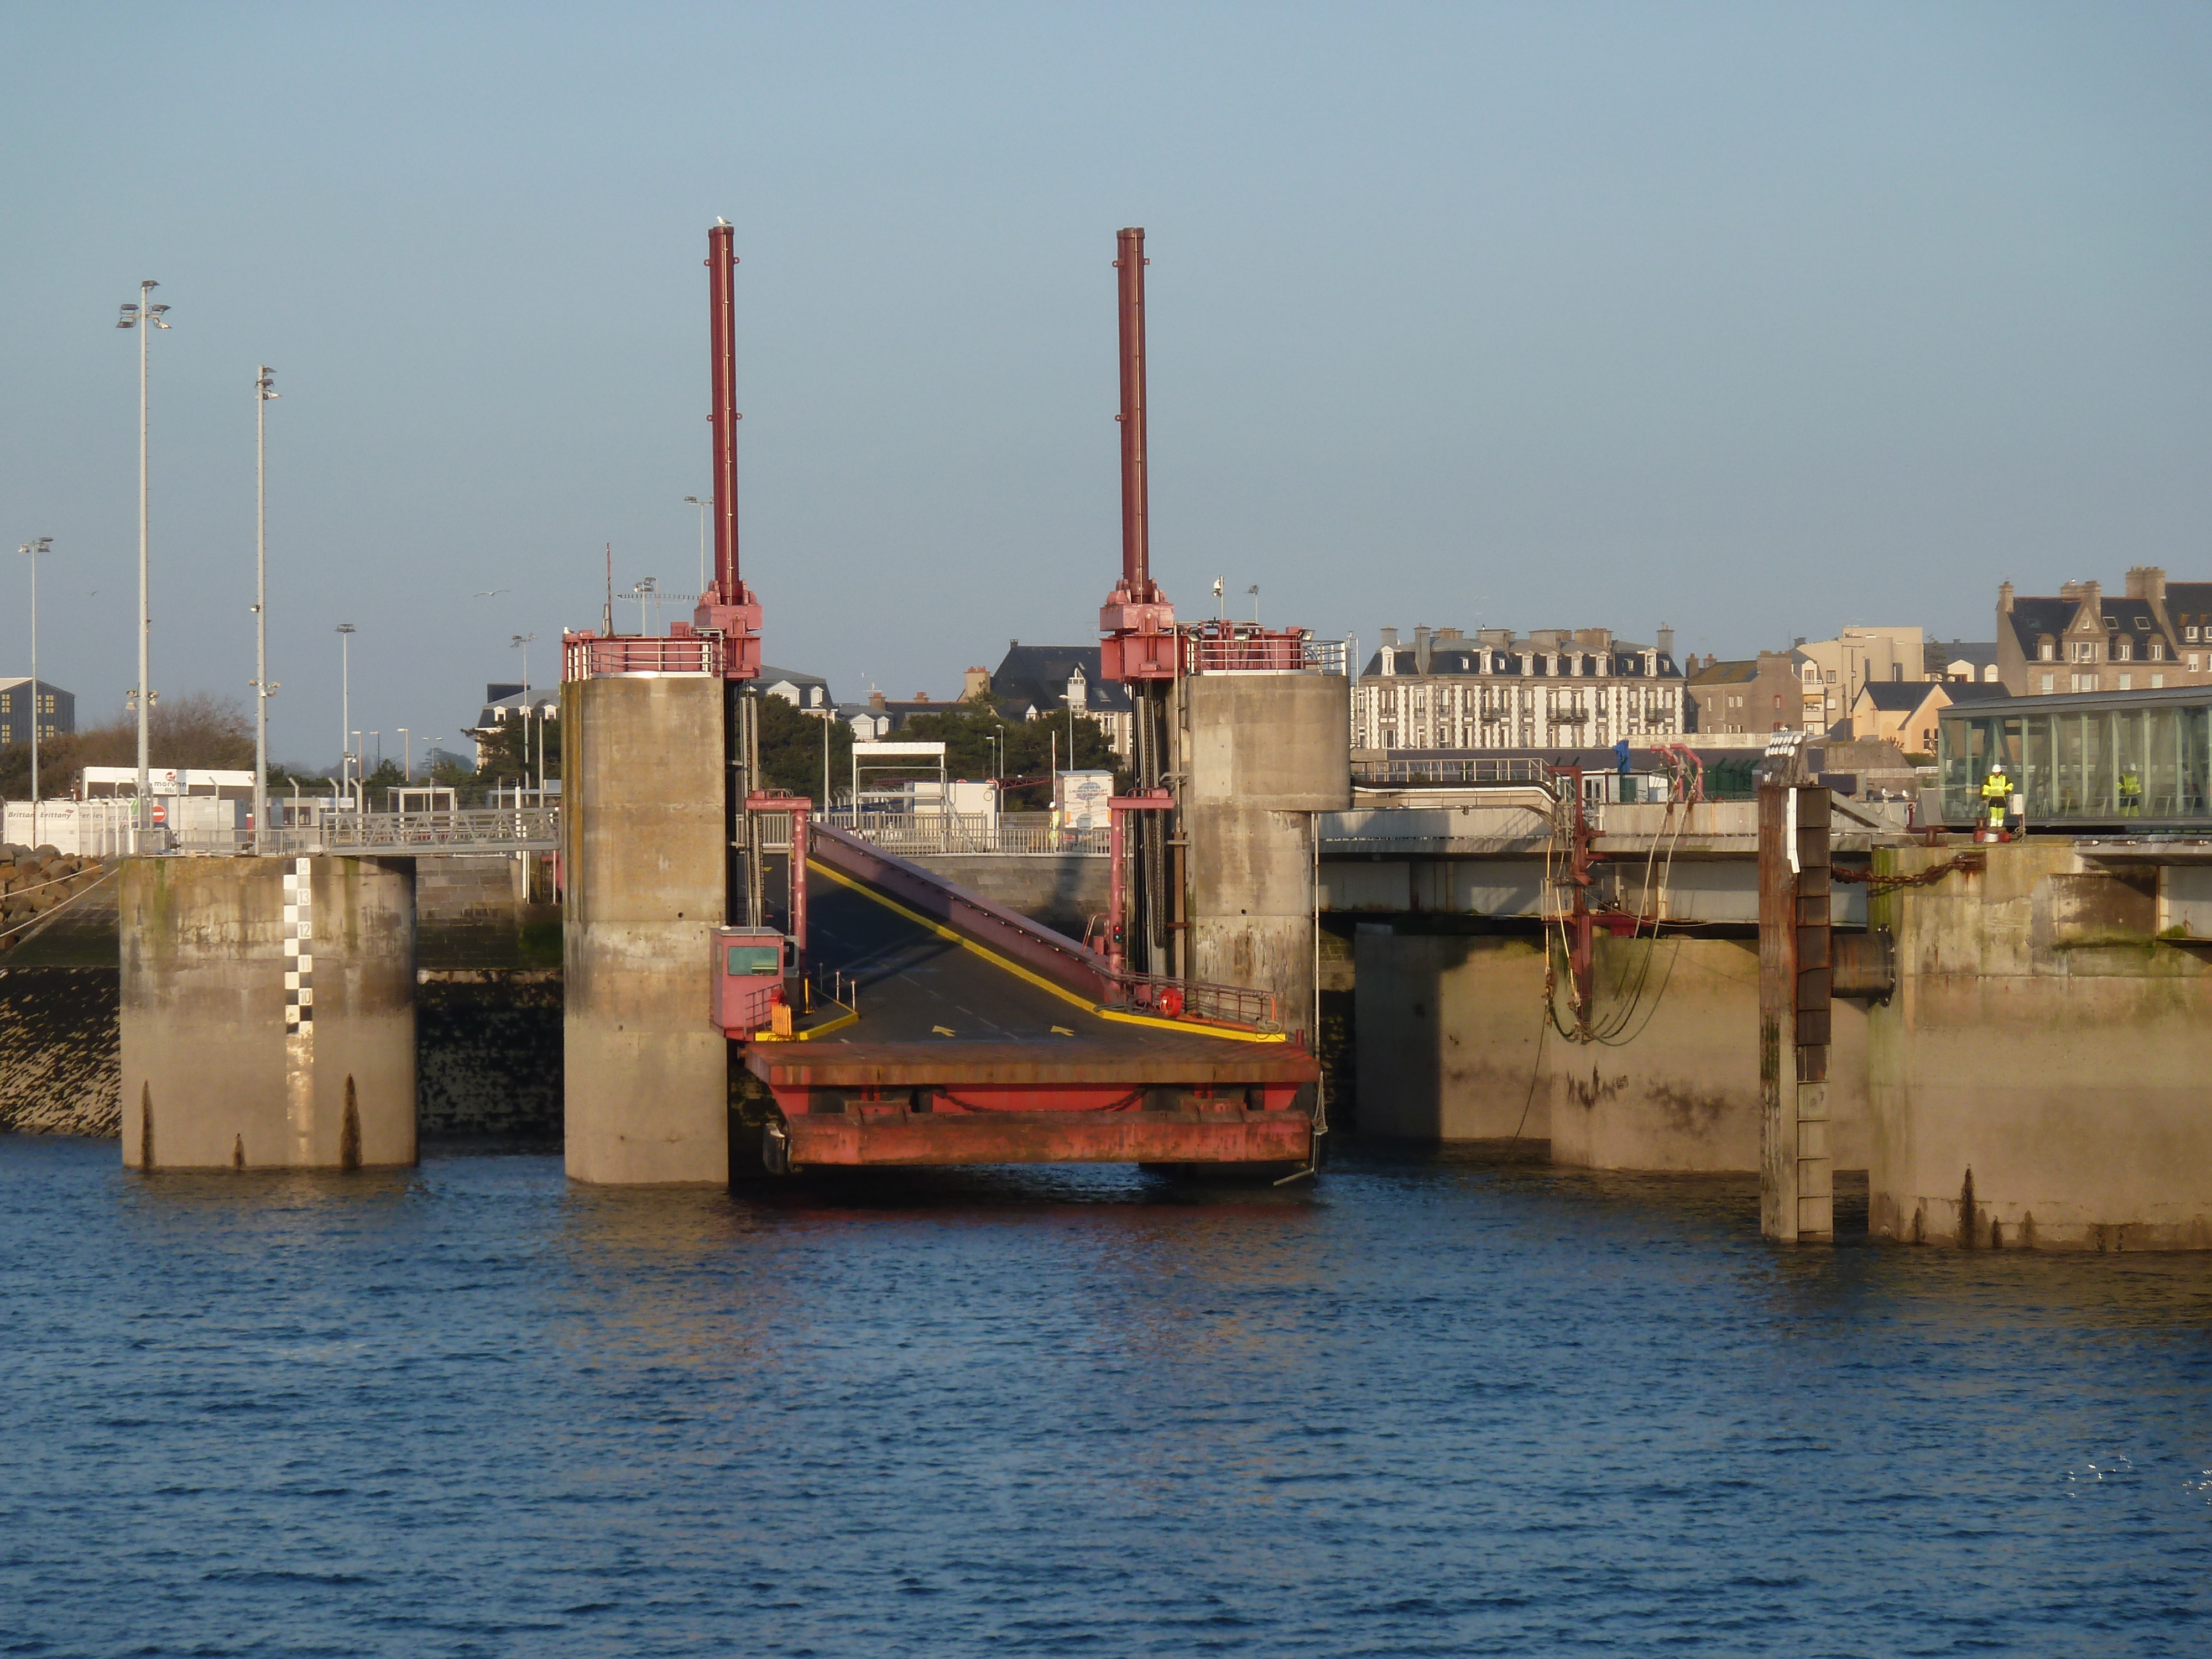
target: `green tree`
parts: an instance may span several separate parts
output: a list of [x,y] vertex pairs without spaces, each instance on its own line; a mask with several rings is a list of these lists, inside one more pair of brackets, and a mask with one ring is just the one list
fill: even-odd
[[542,726],[544,776],[550,778],[561,777],[562,723],[557,716],[541,720],[534,717],[526,721],[516,714],[492,726],[494,735],[484,741],[482,763],[470,781],[481,799],[483,792],[504,781],[506,787],[526,777],[534,783],[538,777],[539,729]]
[[830,776],[833,791],[848,782],[852,738],[851,726],[831,713],[806,714],[781,696],[763,694],[757,699],[761,775],[765,787],[814,799],[818,809],[827,804],[821,800],[825,731],[828,743]]

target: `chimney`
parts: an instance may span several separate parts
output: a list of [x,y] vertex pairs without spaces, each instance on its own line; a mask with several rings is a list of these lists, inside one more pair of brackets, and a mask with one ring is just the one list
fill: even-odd
[[1430,672],[1431,659],[1431,629],[1425,625],[1415,627],[1414,635],[1414,653],[1416,675],[1425,677]]
[[1807,642],[1807,636],[1794,636],[1793,641],[1793,648],[1802,648]]
[[1656,633],[1656,647],[1662,656],[1671,659],[1674,654],[1674,633],[1670,625],[1662,624]]
[[2014,586],[2009,580],[2001,583],[1998,593],[1998,612],[2001,616],[2011,614],[2014,609],[2015,593]]
[[988,670],[981,665],[972,665],[964,672],[962,701],[969,701],[990,695],[991,678]]
[[880,713],[887,710],[887,704],[885,695],[878,690],[872,690],[868,698],[868,706],[871,710]]
[[2162,605],[2165,598],[2166,573],[2162,567],[2138,566],[2129,568],[2126,576],[2126,597],[2144,601],[2152,605]]
[[1398,643],[1398,630],[1394,627],[1383,627],[1380,632],[1380,645],[1386,649],[1395,648]]
[[2083,597],[2084,586],[2081,581],[2070,580],[2061,584],[2059,596],[2062,599],[2077,602]]

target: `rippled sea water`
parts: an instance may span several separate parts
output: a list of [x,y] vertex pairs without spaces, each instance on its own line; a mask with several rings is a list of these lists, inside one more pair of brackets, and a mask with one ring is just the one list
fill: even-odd
[[1526,1163],[1352,1157],[1313,1188],[1194,1193],[1128,1171],[938,1173],[738,1197],[572,1188],[544,1157],[429,1157],[417,1172],[344,1177],[126,1176],[111,1144],[0,1138],[0,1653],[46,1655],[743,1655],[2202,1654],[2212,1650],[2212,1261],[2185,1256],[1992,1256],[1872,1245],[1783,1254],[1759,1245],[1748,1182],[1571,1176]]

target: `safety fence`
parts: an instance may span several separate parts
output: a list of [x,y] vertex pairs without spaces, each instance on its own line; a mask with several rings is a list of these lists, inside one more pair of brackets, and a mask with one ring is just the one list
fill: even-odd
[[563,639],[563,681],[618,676],[647,676],[718,677],[723,669],[722,641],[718,635],[686,635],[679,636],[569,635]]
[[877,813],[842,810],[830,815],[830,822],[890,852],[906,856],[963,854],[1071,854],[1105,856],[1109,850],[1108,828],[1070,828],[1055,822],[1051,813],[1000,814]]
[[1197,1020],[1266,1031],[1279,1030],[1276,999],[1272,994],[1232,986],[1124,973],[1109,975],[1110,992],[1105,1006],[1118,1011],[1181,1020]]

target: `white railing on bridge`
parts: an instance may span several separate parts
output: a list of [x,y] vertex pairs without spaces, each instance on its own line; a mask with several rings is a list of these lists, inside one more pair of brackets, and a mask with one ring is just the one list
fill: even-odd
[[1051,813],[982,814],[854,812],[848,808],[830,814],[831,823],[900,856],[1068,854],[1103,856],[1109,850],[1109,830],[1104,827],[1070,829],[1055,822]]

